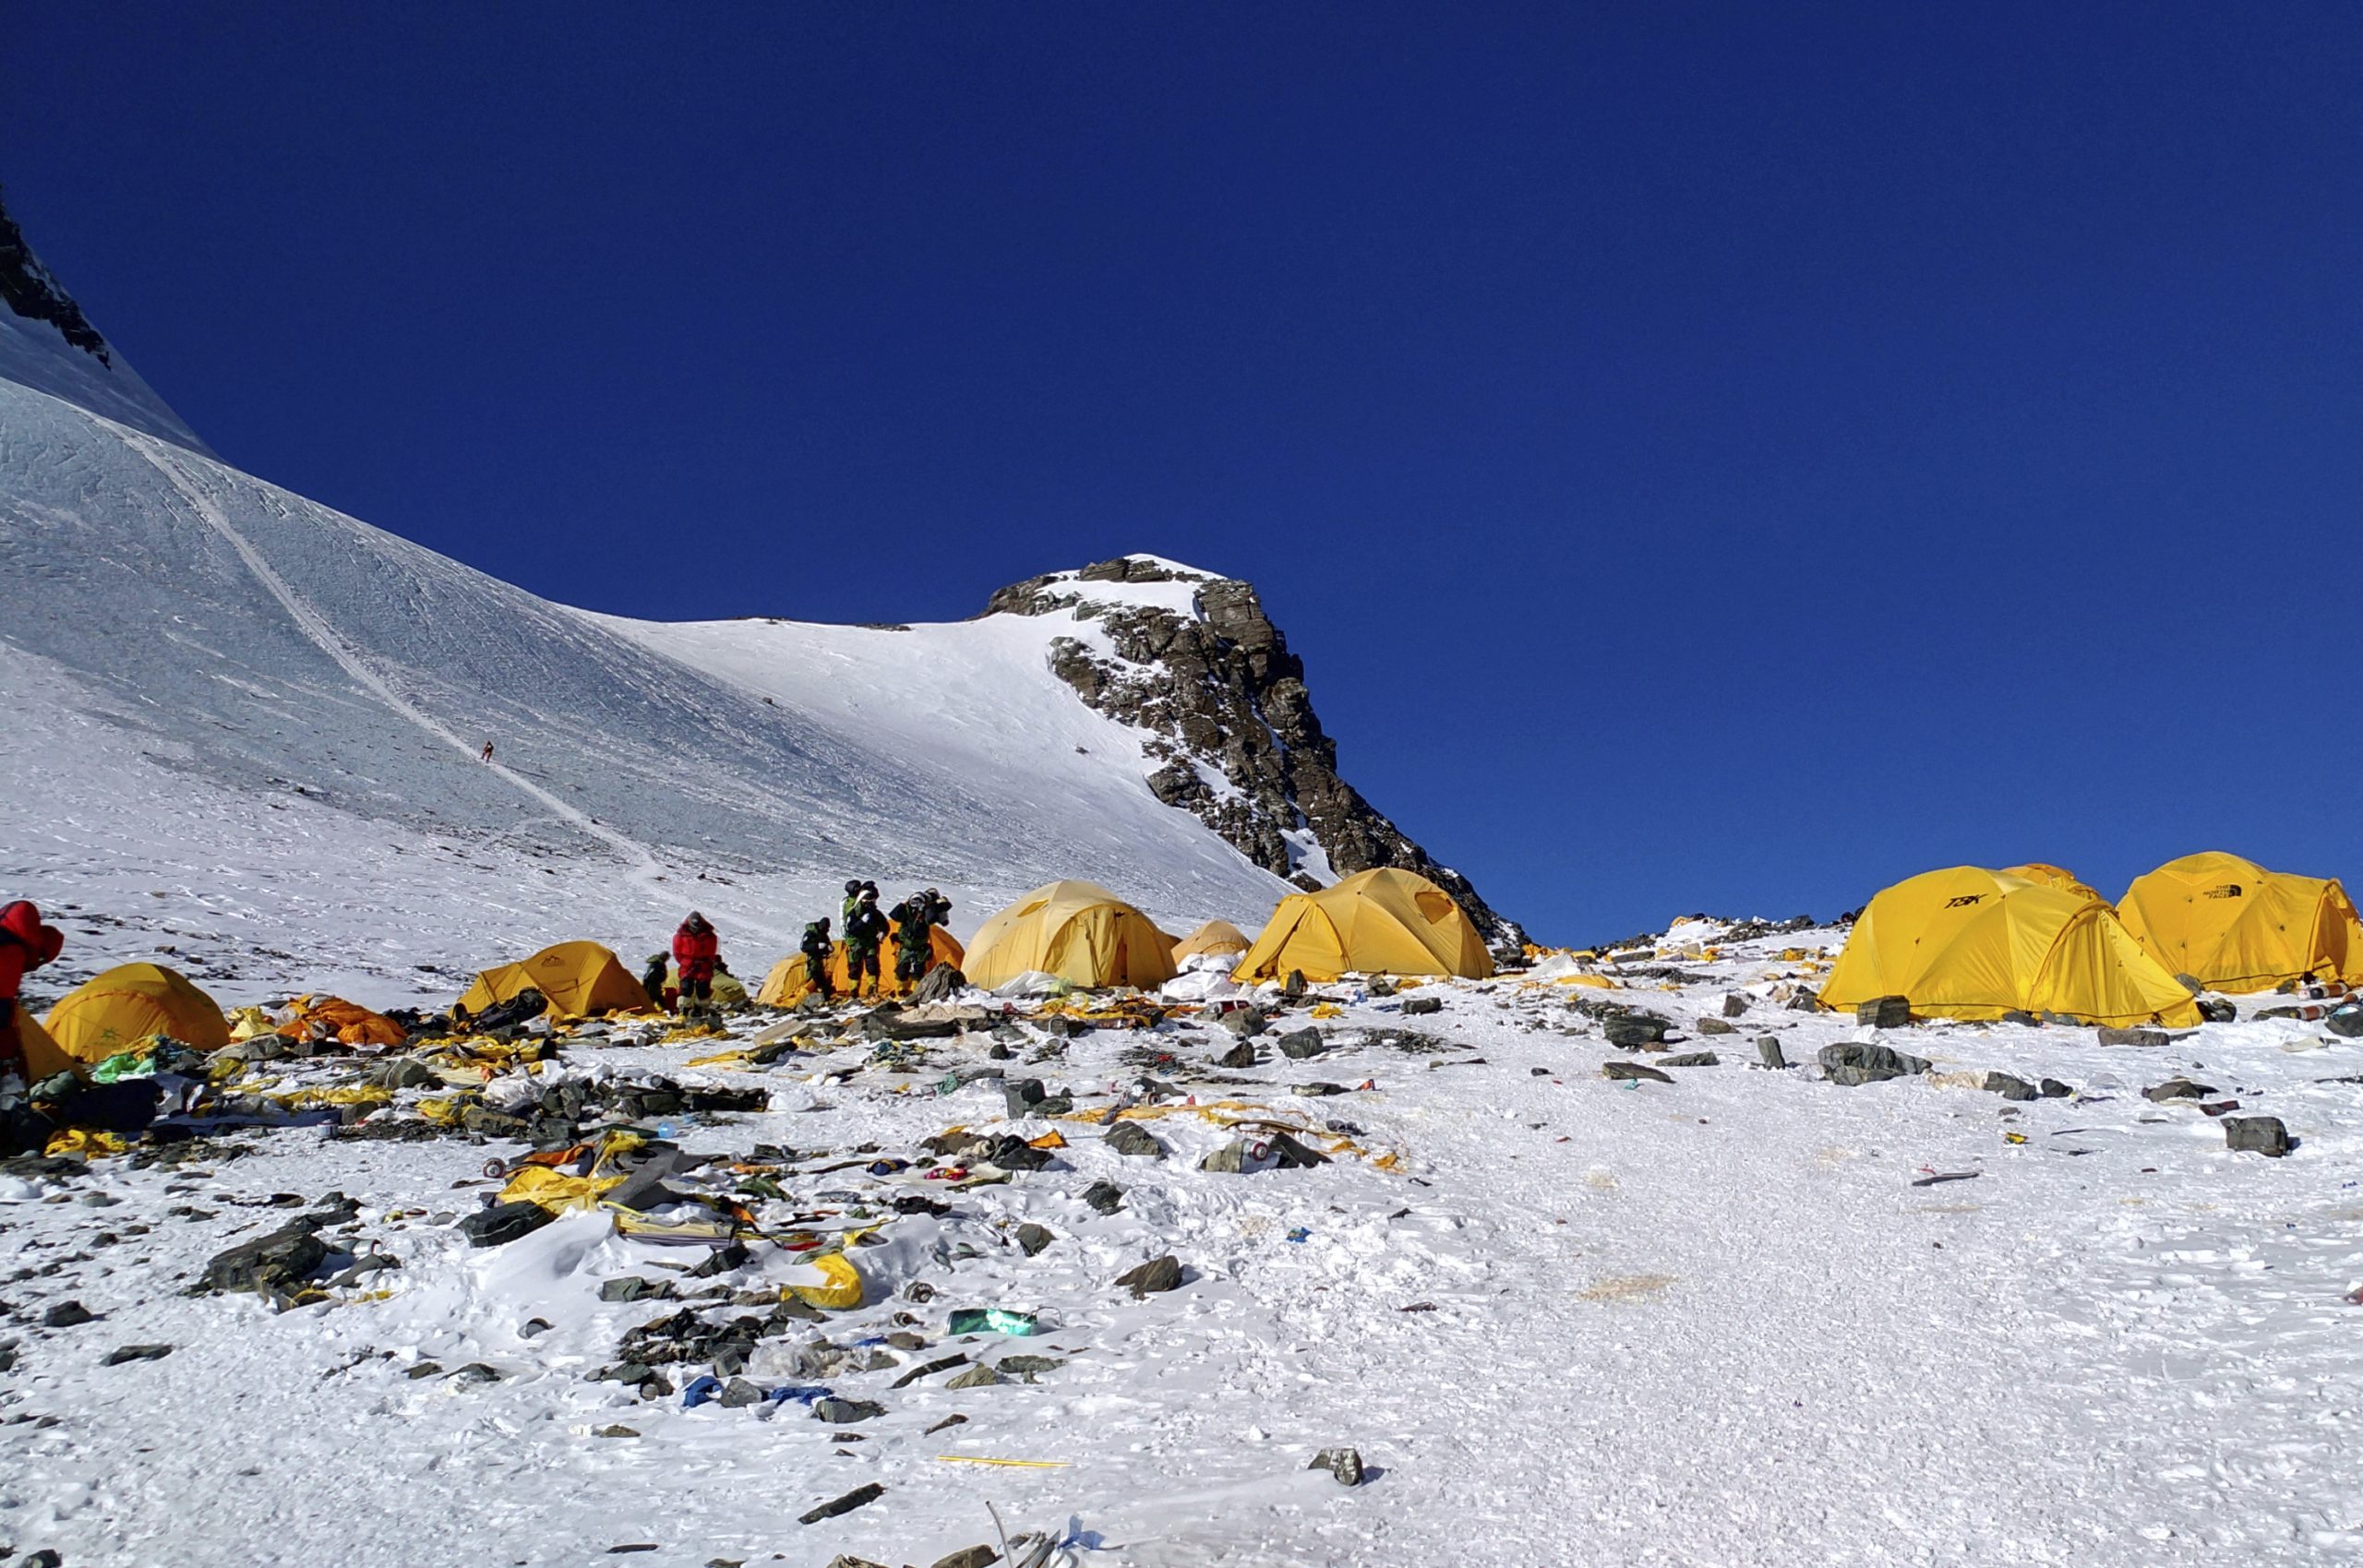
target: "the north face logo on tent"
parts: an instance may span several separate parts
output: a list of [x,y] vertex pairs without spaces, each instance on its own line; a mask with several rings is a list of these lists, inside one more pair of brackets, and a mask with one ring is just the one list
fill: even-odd
[[1949,900],[1944,907],[1949,908],[1956,908],[1974,905],[1982,902],[1985,895],[1981,893],[1956,896]]
[[2236,898],[2243,896],[2243,889],[2239,884],[2234,883],[2203,890],[2201,896],[2212,899]]

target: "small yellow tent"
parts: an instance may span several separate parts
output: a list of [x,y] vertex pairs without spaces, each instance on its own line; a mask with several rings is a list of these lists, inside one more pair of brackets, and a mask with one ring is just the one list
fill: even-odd
[[2017,877],[2029,881],[2058,888],[2071,892],[2099,897],[2097,891],[2085,884],[2071,872],[2056,865],[2039,862],[2032,862],[2004,868],[2002,875]]
[[480,1012],[531,987],[542,992],[556,1013],[582,1017],[617,1011],[648,1008],[651,999],[638,979],[626,970],[614,952],[596,942],[579,940],[555,944],[520,962],[483,970],[459,1002],[472,1013]]
[[1977,868],[1957,867],[1913,877],[1879,892],[1859,916],[1820,993],[1824,1005],[1845,1010],[1883,996],[1903,995],[1915,1014],[1986,1021],[2012,1011],[2057,1013],[2107,1026],[2155,1021],[2173,1026],[2195,1025],[2200,1020],[2189,990],[2141,949],[2100,897]]
[[[800,952],[789,954],[773,966],[755,996],[756,1000],[773,1006],[791,1006],[801,999],[809,989],[805,960]],[[890,934],[880,952],[882,995],[892,997],[906,994],[911,987],[902,985],[894,976],[895,943],[900,923],[890,920]],[[930,929],[930,968],[940,962],[960,966],[966,958],[963,945],[939,925]],[[832,945],[829,967],[830,983],[835,995],[845,995],[851,989],[850,972],[844,942]]]
[[178,972],[152,964],[123,964],[100,974],[58,1000],[44,1021],[48,1033],[66,1055],[85,1062],[96,1062],[137,1046],[142,1040],[160,1034],[203,1052],[229,1044],[229,1028],[222,1009],[211,998]]
[[1030,971],[1048,972],[1080,987],[1156,987],[1175,976],[1169,939],[1143,913],[1094,882],[1063,880],[1035,890],[985,921],[970,943],[963,967],[972,984],[990,988]]
[[35,1083],[58,1072],[78,1069],[80,1065],[62,1049],[39,1020],[29,1011],[19,1009],[14,1017],[17,1037],[26,1061],[30,1083]]
[[1248,984],[1301,971],[1308,980],[1328,982],[1347,973],[1486,977],[1494,973],[1492,960],[1478,931],[1450,895],[1422,877],[1398,868],[1379,868],[1354,874],[1318,892],[1291,894],[1282,900],[1232,976]]
[[2166,969],[2225,992],[2255,992],[2309,976],[2350,985],[2363,984],[2363,933],[2356,907],[2339,880],[2271,872],[2239,856],[2209,851],[2173,861],[2134,880],[2118,907],[2127,928]]
[[1249,938],[1237,927],[1227,921],[1217,919],[1205,923],[1185,938],[1179,940],[1172,947],[1172,956],[1177,965],[1185,959],[1202,954],[1232,955],[1243,953],[1253,945]]

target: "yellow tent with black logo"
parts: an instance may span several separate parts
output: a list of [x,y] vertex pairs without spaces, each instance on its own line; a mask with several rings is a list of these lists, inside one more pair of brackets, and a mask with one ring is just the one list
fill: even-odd
[[2099,897],[1978,868],[1958,867],[1918,875],[1878,892],[1856,921],[1820,992],[1825,1006],[1846,1010],[1883,996],[1905,996],[1915,1015],[1988,1021],[2013,1011],[2067,1015],[2094,1024],[2121,1025],[2155,1021],[2172,1026],[2196,1025],[2200,1018],[2189,990],[2147,953]]
[[210,1051],[229,1043],[229,1028],[222,1009],[210,996],[176,971],[150,963],[123,964],[100,974],[60,999],[43,1021],[48,1034],[66,1055],[90,1064],[129,1049],[152,1035],[162,1035],[199,1051]]
[[1486,977],[1494,973],[1491,956],[1475,927],[1450,895],[1421,876],[1397,868],[1379,868],[1350,875],[1325,891],[1286,896],[1233,973],[1234,979],[1250,984],[1300,971],[1311,981],[1327,982],[1348,973],[1420,976]]
[[[800,952],[789,954],[773,966],[755,996],[756,1001],[774,1006],[793,1006],[810,990],[805,957]],[[900,923],[889,919],[889,934],[880,950],[880,995],[893,997],[903,995],[915,987],[899,982],[894,971]],[[960,967],[966,959],[963,945],[942,926],[930,928],[930,968],[942,962]],[[850,970],[844,941],[833,943],[827,970],[834,994],[844,997],[851,989]]]
[[2030,881],[2055,887],[2072,892],[2098,897],[2097,891],[2085,884],[2071,872],[2063,868],[2047,863],[2031,862],[2004,868],[2002,874],[2018,877]]
[[1036,889],[988,919],[970,941],[963,968],[972,984],[990,988],[1033,970],[1051,974],[1080,987],[1156,987],[1175,976],[1170,940],[1144,914],[1106,889],[1088,881],[1062,880]]
[[2357,908],[2339,880],[2272,872],[2230,853],[2206,852],[2173,861],[2134,880],[2117,907],[2127,927],[2164,967],[2216,989],[2239,993],[2261,991],[2307,976],[2350,985],[2363,984],[2363,925],[2358,925]]
[[542,992],[555,1013],[582,1018],[613,1011],[647,1009],[652,1003],[643,987],[609,949],[593,941],[576,940],[550,946],[522,961],[483,970],[459,1002],[472,1013],[478,1013],[531,987]]
[[1238,927],[1225,920],[1217,919],[1208,921],[1172,945],[1172,956],[1177,965],[1185,959],[1202,954],[1232,955],[1243,953],[1253,945],[1251,940]]

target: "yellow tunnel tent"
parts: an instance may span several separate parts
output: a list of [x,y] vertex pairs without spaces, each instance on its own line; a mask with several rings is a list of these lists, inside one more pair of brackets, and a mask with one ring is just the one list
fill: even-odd
[[[787,955],[773,966],[754,997],[757,1001],[774,1006],[793,1006],[809,991],[805,958],[798,952]],[[890,933],[879,953],[882,994],[889,997],[904,995],[911,988],[897,982],[894,971],[900,924],[889,919]],[[930,968],[940,962],[960,966],[966,958],[962,944],[947,930],[939,925],[930,929]],[[834,993],[842,997],[850,990],[850,971],[845,945],[841,940],[832,944],[828,971]]]
[[229,1044],[229,1027],[222,1009],[210,997],[178,972],[154,964],[136,963],[118,966],[92,977],[57,1001],[44,1021],[47,1031],[66,1055],[90,1064],[132,1048],[150,1036],[162,1035],[203,1052]]
[[1398,868],[1378,868],[1354,874],[1318,892],[1291,894],[1283,899],[1233,974],[1241,983],[1275,979],[1299,970],[1311,981],[1328,982],[1349,973],[1422,976],[1488,977],[1494,972],[1492,960],[1480,933],[1454,900],[1429,880]]
[[511,999],[528,987],[542,991],[555,1013],[583,1018],[618,1010],[637,1010],[648,1007],[651,999],[636,976],[625,968],[613,952],[594,941],[574,940],[550,946],[523,960],[482,971],[459,1002],[473,1014]]
[[1170,940],[1145,914],[1097,883],[1062,880],[1034,890],[987,920],[970,941],[963,970],[973,984],[990,988],[1033,971],[1046,972],[1085,987],[1128,986],[1146,988],[1159,986],[1175,976]]
[[1251,940],[1238,927],[1225,920],[1216,919],[1205,922],[1186,937],[1177,940],[1172,949],[1172,956],[1177,965],[1183,960],[1203,954],[1233,955],[1243,953],[1253,945]]
[[1956,867],[1918,875],[1880,892],[1859,916],[1821,991],[1823,1005],[1844,1010],[1884,996],[1905,996],[1915,1015],[1988,1021],[2014,1011],[2057,1014],[2105,1026],[2156,1022],[2172,1026],[2196,1025],[2200,1018],[2189,989],[2148,955],[2097,894],[2082,893],[1980,868]]
[[2127,928],[2166,969],[2224,992],[2263,991],[2308,976],[2351,985],[2363,984],[2363,931],[2355,904],[2339,880],[2273,872],[2229,853],[2207,852],[2175,860],[2134,880],[2117,907]]

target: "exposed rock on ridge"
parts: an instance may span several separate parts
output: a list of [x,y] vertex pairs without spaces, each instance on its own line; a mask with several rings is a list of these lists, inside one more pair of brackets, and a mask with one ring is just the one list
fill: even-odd
[[[1360,870],[1393,866],[1425,876],[1451,893],[1495,948],[1519,944],[1522,930],[1492,909],[1465,877],[1434,860],[1337,773],[1335,746],[1313,712],[1300,662],[1265,613],[1253,585],[1135,555],[1016,583],[993,594],[985,613],[1038,616],[1066,614],[1098,627],[1101,637],[1060,637],[1051,643],[1050,666],[1092,709],[1147,733],[1146,750],[1159,764],[1146,781],[1160,801],[1193,813],[1257,864],[1312,890]],[[1090,592],[1089,584],[1191,585],[1193,613]]]
[[17,223],[6,212],[4,195],[0,195],[0,301],[19,317],[52,324],[70,345],[94,356],[102,365],[112,367],[113,360],[105,340],[88,320],[80,307],[32,253]]

